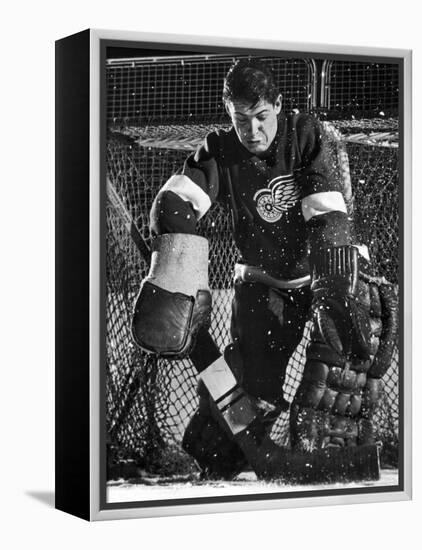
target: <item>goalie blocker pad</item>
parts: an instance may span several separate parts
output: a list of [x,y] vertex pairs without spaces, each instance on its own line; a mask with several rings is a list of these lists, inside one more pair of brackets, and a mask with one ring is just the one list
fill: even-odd
[[211,309],[211,295],[208,288],[208,241],[201,236],[182,234],[166,234],[155,238],[150,270],[143,282],[135,304],[132,322],[132,333],[135,343],[146,351],[169,357],[181,357],[187,354],[193,344],[196,334],[200,327],[209,325]]
[[138,345],[146,351],[167,357],[181,357],[185,355],[191,346],[197,330],[200,326],[208,324],[211,307],[211,294],[207,291],[198,291],[195,298],[179,293],[169,292],[145,280],[135,305],[132,329],[133,338]]

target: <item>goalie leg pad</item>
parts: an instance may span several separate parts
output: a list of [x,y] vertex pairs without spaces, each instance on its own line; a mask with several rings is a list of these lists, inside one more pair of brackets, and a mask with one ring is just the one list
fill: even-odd
[[379,298],[382,311],[380,316],[382,321],[382,329],[379,335],[379,345],[369,372],[369,376],[375,378],[380,378],[384,376],[390,366],[394,348],[397,344],[398,337],[399,307],[397,293],[393,285],[389,284],[382,284],[378,286],[373,284],[372,287],[378,291]]
[[[370,366],[369,360],[355,363],[339,359],[332,363],[326,362],[332,355],[332,348],[321,342],[321,337],[318,330],[314,328],[311,341],[308,347],[303,377],[291,408],[290,425],[292,445],[297,451],[308,452],[331,446],[344,447],[357,444],[358,436],[357,420],[360,413],[362,399],[361,395],[367,381],[367,371]],[[319,360],[313,359],[318,356]]]
[[215,418],[211,415],[207,396],[206,403],[201,404],[189,422],[184,434],[182,444],[183,449],[196,460],[201,470],[202,478],[231,480],[237,475],[246,467],[247,461],[244,454],[228,433]]
[[[240,385],[242,377],[242,360],[237,344],[227,346],[223,357],[217,359],[201,372],[198,387],[199,403],[198,410],[188,424],[183,440],[183,447],[198,463],[201,468],[203,477],[211,479],[232,479],[246,467],[248,461],[239,445],[238,436],[242,442],[242,433],[246,431],[253,435],[256,447],[259,434],[268,432],[281,412],[279,408],[245,394]],[[202,357],[207,354],[204,346]]]
[[307,360],[305,365],[303,378],[292,406],[290,424],[292,443],[297,450],[310,450],[333,446],[341,447],[376,443],[374,421],[382,394],[383,385],[380,378],[391,362],[392,348],[396,342],[397,332],[397,302],[394,290],[390,285],[375,283],[367,280],[359,282],[358,296],[361,303],[370,314],[371,335],[370,340],[370,359],[364,360],[355,355],[348,361],[342,354],[336,354],[332,347],[327,345],[316,325],[311,334],[311,341],[307,350]]
[[[234,439],[234,434],[244,428],[245,424],[244,416],[241,410],[236,410],[241,419],[236,420],[236,416],[230,409],[230,402],[242,393],[239,384],[241,380],[242,366],[241,357],[237,346],[232,344],[227,346],[223,357],[213,362],[208,369],[204,369],[198,384],[197,392],[199,397],[198,409],[189,422],[184,434],[182,446],[197,462],[201,469],[202,477],[206,479],[222,479],[231,480],[247,466],[248,462],[244,454]],[[212,400],[209,389],[217,396],[217,401]],[[249,423],[255,416],[256,412],[253,408]],[[232,388],[224,393],[226,387]],[[206,347],[202,350],[206,355]],[[247,403],[249,410],[252,405]]]

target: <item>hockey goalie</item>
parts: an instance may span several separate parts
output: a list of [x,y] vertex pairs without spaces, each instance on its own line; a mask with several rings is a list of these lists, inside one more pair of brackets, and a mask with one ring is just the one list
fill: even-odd
[[[223,100],[232,124],[231,130],[211,132],[195,153],[187,158],[181,170],[167,181],[156,197],[151,210],[151,231],[155,238],[151,266],[136,302],[132,330],[136,343],[150,353],[177,358],[189,355],[199,374],[199,406],[186,428],[182,446],[197,462],[204,478],[232,479],[249,464],[260,478],[283,480],[290,483],[306,483],[374,479],[379,475],[378,449],[374,434],[374,419],[382,388],[382,377],[389,364],[397,330],[397,305],[394,291],[385,281],[373,276],[365,247],[354,241],[350,215],[350,188],[345,187],[341,155],[332,144],[333,137],[316,118],[307,114],[283,114],[281,95],[268,68],[258,60],[242,59],[231,66],[224,83]],[[232,214],[234,240],[241,256],[235,270],[231,325],[231,342],[222,355],[208,333],[212,304],[208,281],[209,250],[207,240],[197,234],[197,223],[217,200]],[[276,446],[269,434],[278,415],[290,407],[283,394],[287,363],[301,339],[308,318],[313,324],[302,381],[290,409],[291,448]]]

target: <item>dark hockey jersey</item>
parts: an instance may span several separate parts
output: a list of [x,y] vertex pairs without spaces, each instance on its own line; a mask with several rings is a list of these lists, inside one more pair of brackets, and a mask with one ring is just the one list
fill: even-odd
[[196,152],[187,159],[180,174],[170,179],[163,189],[175,194],[194,209],[196,218],[202,217],[214,201],[218,201],[232,212],[234,238],[241,254],[241,262],[262,268],[275,277],[293,279],[309,273],[307,257],[309,248],[348,244],[350,240],[348,219],[342,193],[342,183],[335,152],[326,141],[320,123],[308,114],[279,116],[277,135],[265,156],[256,156],[248,151],[239,141],[234,129],[210,133]]

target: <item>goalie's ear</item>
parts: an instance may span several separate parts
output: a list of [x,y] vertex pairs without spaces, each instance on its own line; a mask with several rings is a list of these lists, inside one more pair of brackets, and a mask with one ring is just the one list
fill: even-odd
[[226,112],[231,119],[234,111],[234,107],[233,104],[229,101],[224,100],[224,107]]
[[274,103],[274,108],[277,115],[281,112],[282,106],[282,94],[279,94]]

